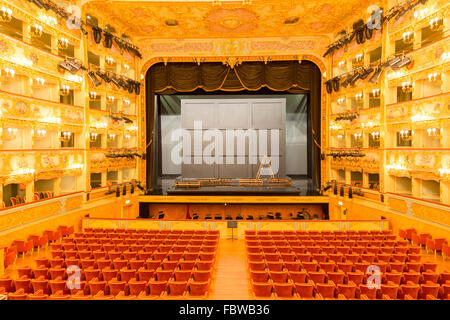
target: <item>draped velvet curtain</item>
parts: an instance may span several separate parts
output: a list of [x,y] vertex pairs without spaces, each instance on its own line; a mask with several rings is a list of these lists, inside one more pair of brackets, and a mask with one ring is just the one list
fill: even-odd
[[[321,73],[319,69],[314,63],[307,61],[277,61],[273,62],[244,62],[232,68],[219,62],[203,63],[199,65],[195,63],[170,63],[166,65],[159,63],[152,66],[147,73],[146,79],[147,101],[147,143],[151,142],[155,120],[155,94],[170,94],[191,92],[200,88],[207,92],[220,91],[241,91],[245,90],[256,91],[262,88],[266,87],[274,91],[293,93],[305,91],[309,93],[310,112],[314,150],[312,157],[314,164],[314,178],[316,186],[320,187],[320,123]],[[148,186],[152,189],[155,184],[157,173],[154,165],[152,148],[157,146],[151,144],[146,151],[149,156],[147,160],[147,178]]]

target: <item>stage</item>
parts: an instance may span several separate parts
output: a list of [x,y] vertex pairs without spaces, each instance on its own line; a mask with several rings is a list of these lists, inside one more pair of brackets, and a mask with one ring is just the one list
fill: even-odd
[[327,220],[329,211],[328,204],[330,199],[326,196],[298,196],[286,195],[282,196],[266,195],[255,196],[237,195],[174,195],[164,196],[152,195],[139,197],[139,218],[158,220],[159,216],[163,216],[163,219],[191,219],[232,220],[236,219],[247,220],[262,220],[266,219],[281,220],[296,220],[300,215],[305,220]]

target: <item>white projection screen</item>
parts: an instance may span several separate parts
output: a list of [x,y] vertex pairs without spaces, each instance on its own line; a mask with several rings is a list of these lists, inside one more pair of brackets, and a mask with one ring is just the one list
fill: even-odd
[[[275,177],[281,178],[291,175],[307,175],[307,117],[306,108],[300,114],[286,114],[286,98],[202,99],[181,99],[181,114],[161,116],[162,175],[177,175],[183,178],[256,178],[261,159],[266,155],[271,164]],[[266,169],[261,175],[266,176],[271,172]],[[179,154],[182,159],[175,159],[173,154]]]

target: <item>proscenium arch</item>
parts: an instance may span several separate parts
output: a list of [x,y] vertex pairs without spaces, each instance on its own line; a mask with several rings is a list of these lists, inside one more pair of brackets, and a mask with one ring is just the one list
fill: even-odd
[[[150,114],[147,109],[147,74],[152,66],[158,63],[188,62],[192,64],[194,57],[189,57],[154,57],[147,60],[141,68],[141,75],[145,75],[141,82],[144,89],[141,90],[140,111],[140,121],[141,123],[139,147],[147,154],[146,160],[139,161],[139,176],[141,181],[145,181],[147,188],[153,192],[153,177],[151,176],[153,161],[152,143],[153,133],[147,125],[147,115]],[[320,125],[321,129],[319,150],[326,143],[326,118],[322,115],[326,115],[326,109],[328,96],[325,94],[324,85],[324,79],[322,75],[326,72],[326,67],[322,59],[314,55],[306,54],[301,56],[295,55],[271,56],[271,61],[300,61],[308,61],[313,63],[319,70],[321,74],[320,97]],[[197,57],[196,59],[202,63],[215,62],[225,62],[227,57],[211,57]],[[326,162],[320,160],[321,164],[320,169],[320,180],[317,187],[324,184],[326,177]],[[239,58],[241,62],[262,62],[260,56]]]

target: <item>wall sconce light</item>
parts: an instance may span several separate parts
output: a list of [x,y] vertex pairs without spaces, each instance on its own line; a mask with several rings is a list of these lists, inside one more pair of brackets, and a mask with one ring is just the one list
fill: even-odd
[[414,40],[414,33],[410,31],[406,31],[408,32],[404,32],[402,35],[403,42],[406,44],[411,44]]
[[42,129],[35,129],[34,132],[34,138],[39,139],[41,139],[45,137],[46,135],[46,130]]
[[428,81],[430,82],[434,82],[440,79],[440,74],[436,73],[432,73],[428,74]]
[[408,129],[409,130],[401,130],[400,133],[400,137],[404,140],[408,141],[411,140],[412,136],[412,131]]
[[361,101],[363,97],[363,94],[361,93],[359,93],[355,95],[355,100],[357,101]]
[[90,91],[89,94],[89,98],[92,100],[96,100],[97,98],[97,93],[94,91]]
[[5,68],[2,73],[3,73],[5,78],[9,79],[13,79],[15,75],[15,73],[16,73],[14,69],[9,68]]
[[440,135],[440,129],[438,128],[428,128],[427,131],[427,135],[431,137],[439,137]]
[[95,142],[97,139],[98,133],[93,132],[92,131],[89,135],[90,142]]
[[70,86],[66,85],[61,85],[60,90],[60,94],[63,96],[65,96],[69,95],[70,91]]
[[362,133],[354,133],[354,136],[355,140],[361,140],[362,136]]
[[426,8],[424,8],[420,10],[415,11],[414,13],[414,17],[417,19],[422,18],[427,14],[428,10],[428,8],[424,7]]
[[345,101],[345,98],[339,98],[337,101],[339,105],[344,105]]
[[373,89],[372,92],[372,96],[376,98],[379,97],[380,97],[380,93],[381,93],[380,89]]
[[43,33],[43,27],[41,25],[35,24],[31,26],[31,31],[33,35],[33,36],[37,37],[41,37]]
[[45,82],[45,79],[43,78],[38,77],[36,78],[35,78],[33,82],[35,86],[41,87],[44,86]]
[[378,132],[372,132],[371,134],[374,141],[380,141],[380,133]]
[[437,31],[444,27],[443,23],[443,19],[439,17],[435,17],[429,21],[430,29],[432,31]]
[[131,136],[129,134],[125,134],[124,137],[125,140],[130,140]]
[[116,136],[115,134],[108,134],[107,138],[108,136],[108,141],[111,142],[115,140]]
[[341,68],[343,68],[344,67],[346,63],[344,59],[342,62],[341,60],[338,64],[338,67]]
[[450,174],[450,169],[446,168],[440,168],[439,171],[441,177],[448,177]]
[[43,18],[43,19],[47,24],[55,26],[58,23],[56,18],[48,15],[45,15]]
[[3,139],[6,140],[12,140],[16,138],[18,130],[17,128],[13,128],[11,127],[4,130],[6,134],[6,136],[4,133]]
[[107,96],[107,100],[109,103],[113,103],[115,101],[115,97],[113,96]]
[[58,47],[63,50],[67,49],[69,45],[69,40],[63,37],[58,40]]
[[72,133],[67,131],[63,131],[62,133],[61,131],[61,140],[66,142],[70,140],[72,135]]
[[358,63],[362,61],[363,59],[363,54],[359,54],[355,56],[355,61]]
[[126,64],[124,64],[123,67],[126,72],[128,72],[130,68],[130,66]]
[[2,7],[1,6],[0,13],[0,20],[3,22],[10,22],[12,19],[12,10],[10,8]]
[[338,139],[342,139],[343,137],[344,136],[340,134],[338,135],[337,136]]
[[413,88],[413,83],[412,85],[411,81],[404,81],[406,82],[402,82],[402,91],[405,92],[411,92]]
[[114,60],[112,57],[106,57],[106,64],[111,66],[112,65],[113,65],[115,61]]
[[129,107],[130,105],[130,100],[126,99],[124,99],[123,102],[124,107]]

